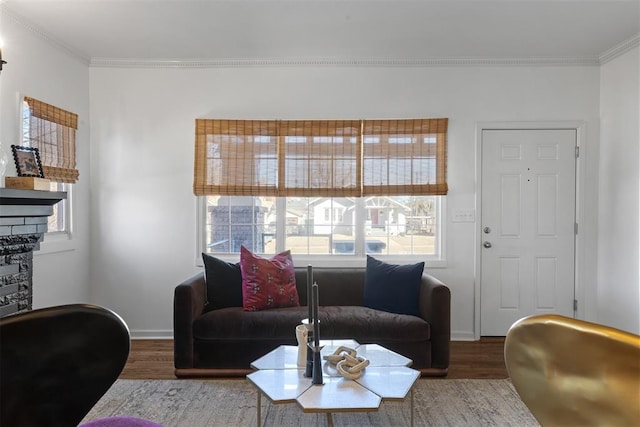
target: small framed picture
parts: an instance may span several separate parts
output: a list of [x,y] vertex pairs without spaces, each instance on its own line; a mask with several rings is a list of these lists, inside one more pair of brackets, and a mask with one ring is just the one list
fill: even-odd
[[44,178],[44,176],[40,158],[38,149],[30,147],[11,145],[17,172],[19,177],[37,177]]

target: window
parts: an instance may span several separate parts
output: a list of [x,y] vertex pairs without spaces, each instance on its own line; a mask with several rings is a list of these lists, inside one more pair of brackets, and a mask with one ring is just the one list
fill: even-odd
[[446,145],[447,119],[336,121],[258,121],[197,119],[196,124],[196,142],[194,180],[194,194],[206,197],[203,206],[205,251],[218,254],[239,253],[241,244],[258,253],[273,254],[286,249],[300,255],[363,256],[367,253],[389,255],[412,255],[440,258],[442,253],[440,221],[443,195],[448,191],[446,180]]
[[70,238],[71,228],[71,184],[76,182],[78,178],[75,156],[76,150],[76,143],[77,115],[29,97],[25,97],[22,104],[22,145],[38,148],[43,166],[44,176],[51,181],[51,191],[67,191],[67,198],[53,206],[53,215],[49,217],[48,228],[48,234],[64,235]]
[[[274,254],[289,249],[295,255],[349,255],[362,256],[366,254],[393,255],[418,255],[436,259],[441,257],[439,217],[441,210],[441,196],[377,196],[354,198],[315,198],[293,197],[285,198],[250,196],[207,196],[204,208],[206,220],[205,252],[216,254],[239,253],[242,245],[257,253]],[[330,212],[342,212],[342,216],[329,216]]]
[[50,191],[61,191],[67,193],[67,198],[54,205],[52,215],[48,217],[48,224],[47,233],[50,235],[57,235],[70,237],[71,231],[71,216],[69,207],[71,204],[72,193],[72,188],[70,184],[66,183],[50,182]]

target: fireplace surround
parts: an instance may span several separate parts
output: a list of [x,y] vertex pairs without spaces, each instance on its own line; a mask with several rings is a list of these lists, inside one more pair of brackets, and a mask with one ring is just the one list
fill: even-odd
[[48,216],[53,215],[53,206],[67,197],[66,192],[61,192],[0,188],[0,317],[32,309],[33,285],[32,278],[33,252],[39,249],[39,244],[47,230]]

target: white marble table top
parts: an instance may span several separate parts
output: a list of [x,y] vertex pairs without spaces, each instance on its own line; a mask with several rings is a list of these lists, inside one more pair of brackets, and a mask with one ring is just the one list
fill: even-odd
[[411,360],[376,344],[360,345],[352,340],[320,341],[325,346],[321,352],[322,356],[331,354],[340,346],[352,347],[362,356],[370,360],[370,364],[359,379],[351,380],[343,378],[331,363],[323,360],[323,385],[312,385],[312,379],[304,376],[304,367],[297,365],[297,346],[281,346],[250,364],[257,371],[247,375],[247,379],[274,403],[288,403],[297,402],[304,412],[348,412],[377,411],[382,400],[403,400],[420,376],[420,372],[410,368]]

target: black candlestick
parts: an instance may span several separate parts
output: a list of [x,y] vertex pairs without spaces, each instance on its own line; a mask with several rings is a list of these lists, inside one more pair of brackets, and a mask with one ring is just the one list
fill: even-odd
[[308,319],[309,325],[310,327],[313,323],[312,301],[312,297],[313,272],[311,265],[308,265],[307,270],[307,295],[308,315]]
[[310,378],[313,376],[313,363],[314,361],[312,349],[313,337],[313,330],[309,327],[308,327],[307,350],[306,367],[304,375],[305,377]]
[[307,329],[308,333],[307,338],[307,354],[306,367],[304,377],[311,378],[313,374],[313,355],[311,351],[311,346],[313,342],[313,319],[312,296],[313,273],[312,266],[308,264],[307,269],[307,302],[308,308]]
[[322,361],[321,358],[321,347],[319,347],[313,351],[313,368],[312,385],[323,385]]
[[320,332],[319,327],[319,317],[318,313],[319,305],[319,297],[318,286],[315,282],[312,286],[313,315],[314,346],[319,347]]
[[313,344],[312,348],[313,356],[313,365],[312,384],[317,385],[323,385],[321,350],[322,348],[319,344],[320,340],[319,317],[318,311],[319,307],[319,297],[318,286],[315,282],[312,287],[313,291],[313,320],[314,318],[313,327]]

